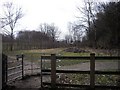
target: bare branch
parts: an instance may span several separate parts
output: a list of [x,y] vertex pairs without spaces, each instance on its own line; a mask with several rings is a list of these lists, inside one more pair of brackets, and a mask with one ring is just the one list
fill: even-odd
[[4,18],[3,16],[1,20],[2,24],[2,28],[8,26],[9,26],[11,30],[14,29],[17,22],[17,21],[23,17],[22,8],[20,8],[16,9],[13,4],[12,2],[8,2],[3,5],[4,7]]
[[[14,29],[19,19],[21,19],[23,16],[22,9],[20,8],[16,8],[13,4],[12,2],[6,2],[8,3],[4,3],[3,7],[4,5],[4,16],[0,19],[1,25],[2,23],[1,28],[5,29],[4,30],[4,32],[9,34],[11,38],[11,52],[13,47],[14,33]],[[10,33],[8,33],[9,27],[10,29]]]

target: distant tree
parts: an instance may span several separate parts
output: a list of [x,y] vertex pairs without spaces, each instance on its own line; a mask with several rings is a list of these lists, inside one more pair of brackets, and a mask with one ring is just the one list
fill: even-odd
[[[23,16],[22,8],[16,8],[12,2],[6,2],[8,3],[4,3],[3,7],[4,5],[4,14],[1,18],[1,21],[0,19],[2,26],[0,27],[4,29],[3,33],[4,32],[10,35],[11,39],[11,45],[9,46],[11,46],[10,50],[12,51],[13,50],[13,46],[14,34],[14,29],[19,19],[21,19]],[[9,30],[10,28],[10,32]]]
[[72,39],[72,36],[70,34],[66,34],[68,35],[65,35],[65,40],[67,44],[70,44]]
[[53,24],[49,24],[45,23],[43,24],[41,24],[39,28],[40,31],[46,34],[54,40],[54,41],[58,39],[61,32],[59,31],[58,27]]
[[53,43],[54,43],[51,37],[50,37],[46,34],[42,32],[38,31],[32,31],[27,30],[23,31],[20,31],[17,36],[16,38],[17,44],[17,46],[21,49],[34,49],[49,48],[53,48]]
[[[86,35],[87,37],[88,35],[87,34],[91,32],[92,31],[93,33],[92,29],[93,30],[91,27],[92,24],[95,28],[97,26],[94,25],[96,18],[95,16],[97,12],[95,8],[96,8],[97,4],[98,3],[96,3],[92,0],[84,0],[84,6],[82,7],[77,7],[77,8],[79,11],[81,15],[79,16],[77,16],[79,22],[80,23],[76,24],[76,27],[80,29],[81,31],[81,29],[85,31]],[[96,42],[97,44],[96,39],[96,31],[94,31],[94,38],[92,38],[92,41],[94,41],[92,44],[89,38],[88,36],[87,38],[87,39],[89,43],[89,46],[91,43],[93,47],[94,46],[96,49]]]
[[[89,40],[93,40],[90,38],[94,38],[94,34],[95,32],[93,31],[96,31],[96,34],[97,46],[101,48],[113,49],[118,48],[120,47],[120,26],[119,28],[120,23],[119,18],[120,20],[120,2],[110,2],[108,3],[99,3],[101,4],[97,7],[99,10],[99,11],[96,15],[96,21],[95,19],[94,24],[91,24],[92,31],[88,33]],[[96,28],[94,26],[95,24]]]
[[81,26],[76,23],[74,23],[72,27],[73,37],[74,37],[74,41],[81,41],[82,35],[83,35],[83,31],[81,27]]

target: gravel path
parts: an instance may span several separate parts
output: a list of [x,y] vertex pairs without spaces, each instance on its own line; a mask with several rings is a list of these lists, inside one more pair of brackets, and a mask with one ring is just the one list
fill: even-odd
[[[109,70],[107,69],[111,70],[115,70],[118,69],[118,62],[110,62],[104,61],[106,62],[96,62],[95,65],[95,70]],[[57,69],[71,70],[82,70],[80,71],[90,70],[90,63],[88,62],[84,62],[86,63],[82,63],[68,66],[63,66]]]
[[41,72],[40,67],[40,63],[39,62],[37,63],[32,62],[32,63],[28,61],[24,61],[24,71],[25,75],[29,75],[39,73]]

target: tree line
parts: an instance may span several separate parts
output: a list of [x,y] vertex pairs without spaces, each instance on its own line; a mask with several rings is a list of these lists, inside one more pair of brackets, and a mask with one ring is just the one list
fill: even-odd
[[[79,43],[80,45],[78,46],[85,46],[94,48],[109,49],[118,49],[120,46],[120,1],[112,2],[102,3],[104,2],[98,3],[97,3],[90,1],[92,2],[83,2],[85,3],[84,7],[77,7],[78,9],[83,15],[82,17],[78,17],[78,21],[74,22],[71,24],[70,25],[71,30],[69,35],[66,35],[67,42],[68,41],[74,41],[74,44],[79,41],[80,41]],[[72,35],[71,33],[72,30]],[[86,0],[88,1],[90,0]]]
[[96,14],[96,18],[94,22],[95,23],[92,23],[90,27],[91,29],[92,30],[88,33],[87,34],[88,40],[91,42],[95,41],[94,40],[93,38],[95,38],[96,42],[95,40],[96,47],[97,49],[97,47],[102,48],[108,48],[110,49],[119,48],[120,42],[120,20],[119,22],[120,18],[120,2],[111,2],[107,4],[103,4],[99,7],[103,10],[98,11],[100,12]]
[[[3,18],[1,18],[1,23],[5,33],[7,32],[7,34],[2,34],[3,40],[3,49],[6,50],[11,50],[32,49],[48,48],[65,47],[71,46],[80,47],[88,47],[106,49],[116,49],[120,47],[120,5],[120,1],[113,2],[109,2],[103,3],[105,2],[99,3],[97,3],[93,1],[85,0],[84,2],[84,6],[82,7],[77,7],[77,8],[80,13],[80,15],[75,17],[78,18],[78,21],[72,22],[69,23],[68,26],[69,33],[66,35],[64,40],[60,41],[59,40],[60,33],[61,33],[58,27],[53,24],[48,24],[46,23],[40,24],[39,28],[36,30],[38,31],[34,30],[33,31],[29,30],[19,31],[15,38],[13,31],[15,27],[18,20],[22,18],[23,15],[21,9],[20,7],[17,11],[14,11],[17,13],[12,13],[13,11],[14,10],[10,11],[12,6],[12,4],[11,3],[5,4],[5,7],[7,7],[9,13]],[[8,30],[8,26],[11,31],[8,35],[7,28]]]
[[0,22],[2,30],[3,30],[2,37],[3,51],[9,51],[25,49],[33,49],[50,48],[55,48],[59,46],[65,46],[64,41],[58,41],[59,36],[61,32],[60,31],[58,27],[57,26],[56,27],[54,23],[50,24],[45,23],[41,24],[40,25],[38,29],[39,30],[24,30],[20,31],[15,35],[14,31],[16,26],[18,22],[24,15],[24,14],[21,7],[16,7],[16,5],[15,5],[11,2],[7,2],[3,4],[4,9],[3,7],[4,12],[3,10],[3,15],[0,16]]
[[20,31],[18,32],[16,37],[14,37],[14,38],[11,43],[11,39],[10,35],[2,35],[3,37],[2,36],[3,44],[3,49],[6,50],[11,50],[11,46],[10,46],[12,42],[13,47],[12,45],[13,50],[17,50],[30,49],[40,49],[55,48],[59,47],[63,46],[61,47],[65,46],[65,42],[63,41],[58,41],[58,39],[60,32],[57,27],[58,26],[56,26],[53,24],[49,24],[43,23],[45,24],[41,24],[39,28],[37,29],[39,30],[26,30]]

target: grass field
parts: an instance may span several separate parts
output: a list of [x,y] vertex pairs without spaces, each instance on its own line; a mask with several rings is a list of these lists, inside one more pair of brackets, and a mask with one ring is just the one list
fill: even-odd
[[[41,56],[55,54],[58,56],[58,55],[65,56],[88,56],[91,54],[89,53],[81,53],[67,52],[64,50],[67,48],[57,48],[53,49],[45,49],[31,50],[22,50],[9,52],[5,53],[9,56],[14,56],[15,58],[15,55],[24,54],[25,58],[24,56],[24,60],[26,60],[32,62],[36,62],[36,63],[40,62],[40,60]],[[80,60],[60,60],[62,61],[57,60],[57,68],[58,66],[62,66],[76,64],[83,62],[87,62],[86,61]],[[45,65],[43,66],[47,67],[50,67],[50,62],[46,62],[44,63]]]
[[28,50],[23,50],[11,51],[13,52],[10,51],[4,52],[5,54],[10,55],[25,54],[29,55],[27,54],[31,55],[32,54],[47,55],[53,54],[60,55],[58,54],[65,56],[89,56],[91,51],[93,54],[94,53],[97,55],[95,56],[108,55],[100,52],[102,51],[98,50],[98,51],[93,49],[93,50],[86,48],[88,49],[83,49],[86,50],[90,51],[89,53],[79,53],[69,52],[63,51],[67,48],[54,48],[52,49],[42,49]]
[[[7,54],[9,56],[14,56],[15,58],[15,56],[20,54],[24,54],[25,58],[24,56],[24,60],[33,61],[31,62],[36,62],[40,61],[41,56],[55,54],[58,56],[58,55],[65,56],[90,56],[90,52],[81,53],[67,52],[64,50],[67,48],[56,48],[52,49],[44,49],[30,50],[22,50],[9,52],[4,53]],[[79,60],[64,60],[66,61],[61,60],[61,62],[57,62],[58,65],[63,65],[61,66],[68,65],[77,64],[78,63],[85,62],[87,61]],[[98,54],[100,56],[104,54],[102,54],[96,53],[96,57]]]
[[[65,49],[67,48],[57,48],[53,49],[46,49],[30,50],[22,50],[10,52],[5,53],[9,56],[14,56],[18,54],[23,54],[25,55],[24,60],[29,60],[27,61],[38,63],[40,60],[41,56],[45,55],[49,55],[54,54],[64,56],[90,56],[90,52],[88,53],[82,53],[66,52]],[[117,76],[111,75],[113,76],[107,75],[99,75],[97,76],[96,77],[96,84],[103,85],[101,84],[108,85],[112,85],[114,82],[115,86],[117,82],[116,81]],[[89,76],[87,75],[70,74],[68,75],[67,75],[69,79],[73,81],[70,83],[81,84],[89,84],[85,82],[89,82]],[[63,66],[67,66],[81,63],[86,62],[90,62],[86,60],[82,61],[84,60],[57,60],[56,62],[57,66],[55,67]],[[46,61],[48,62],[44,62],[43,67],[47,69],[48,68],[50,68],[50,61]],[[103,55],[107,55],[105,54],[96,53],[96,55],[102,56]]]

